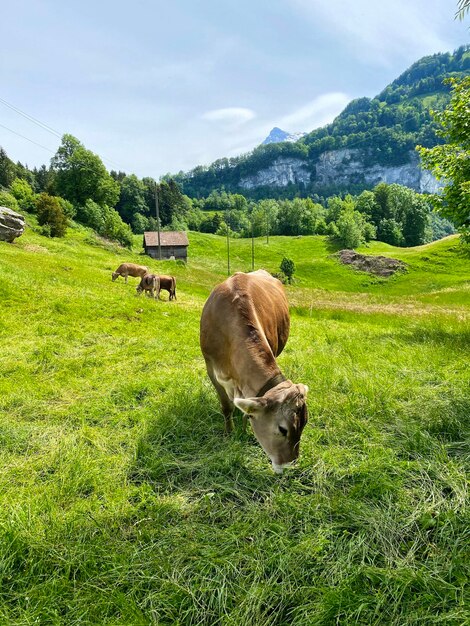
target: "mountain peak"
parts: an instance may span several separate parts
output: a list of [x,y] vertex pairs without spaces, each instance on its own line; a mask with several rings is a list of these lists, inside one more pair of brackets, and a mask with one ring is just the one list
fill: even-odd
[[291,133],[287,132],[275,126],[271,131],[266,139],[261,143],[264,145],[273,143],[277,143],[285,141],[292,142],[296,142],[307,134],[303,132]]

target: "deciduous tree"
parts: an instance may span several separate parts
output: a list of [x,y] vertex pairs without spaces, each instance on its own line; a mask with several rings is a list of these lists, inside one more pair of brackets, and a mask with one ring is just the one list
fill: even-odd
[[84,205],[86,201],[90,199],[99,204],[114,207],[119,199],[119,184],[110,176],[100,158],[81,144],[79,140],[71,135],[67,134],[62,137],[62,143],[51,161],[51,165],[56,172],[55,186],[58,194],[71,202],[76,206]]
[[434,197],[434,204],[442,215],[452,221],[462,233],[465,240],[470,242],[470,76],[460,81],[453,79],[449,81],[452,87],[451,101],[444,111],[434,114],[435,119],[439,122],[441,129],[441,135],[446,138],[447,143],[431,148],[418,147],[419,152],[424,166],[432,171],[443,184],[442,193]]

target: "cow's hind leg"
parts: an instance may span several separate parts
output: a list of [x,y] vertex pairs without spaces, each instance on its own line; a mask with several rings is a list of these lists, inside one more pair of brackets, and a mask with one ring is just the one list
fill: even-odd
[[220,400],[222,411],[224,417],[225,425],[225,432],[228,433],[232,432],[234,427],[233,420],[233,411],[234,407],[226,392],[224,388],[217,380],[212,372],[208,370],[208,374],[216,390]]

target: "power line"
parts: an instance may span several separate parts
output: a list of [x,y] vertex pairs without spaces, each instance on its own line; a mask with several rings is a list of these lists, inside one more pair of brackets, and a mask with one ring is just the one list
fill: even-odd
[[[0,102],[12,110],[30,121],[48,132],[52,134],[62,140],[63,133],[61,133],[52,128],[38,119],[30,115],[2,98],[0,98]],[[121,169],[121,165],[104,156],[99,157],[105,161]],[[10,131],[37,145],[44,148],[43,146],[14,131]],[[5,127],[8,130],[12,130]],[[126,168],[122,168],[123,170]],[[46,148],[45,149],[50,150]]]
[[60,138],[63,136],[57,131],[53,129],[36,118],[26,113],[10,103],[0,97],[0,102],[12,110],[46,130],[48,132]]
[[1,127],[18,136],[36,145],[53,154],[54,154],[54,151],[40,144],[17,132],[2,124],[0,124],[0,128]]

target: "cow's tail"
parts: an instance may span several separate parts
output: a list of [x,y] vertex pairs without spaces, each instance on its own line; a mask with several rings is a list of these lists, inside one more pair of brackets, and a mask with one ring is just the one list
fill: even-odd
[[172,277],[172,289],[173,297],[176,301],[176,281],[175,277]]

